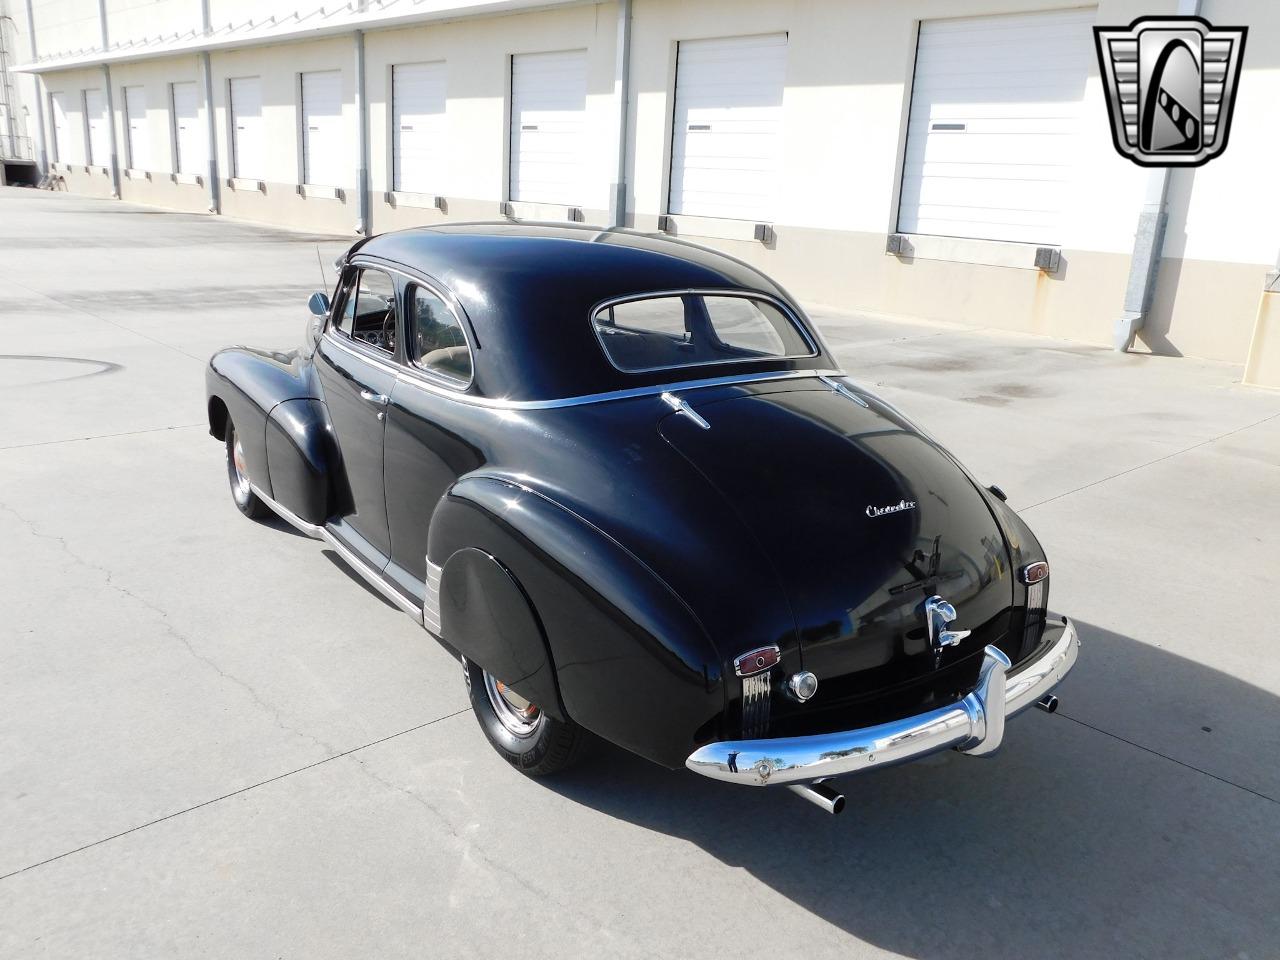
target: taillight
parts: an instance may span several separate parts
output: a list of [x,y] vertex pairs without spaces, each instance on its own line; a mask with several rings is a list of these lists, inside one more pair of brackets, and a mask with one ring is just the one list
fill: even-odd
[[1021,572],[1021,580],[1027,585],[1024,641],[1023,650],[1030,651],[1037,645],[1042,633],[1046,617],[1049,576],[1049,567],[1046,561],[1038,561],[1024,567]]

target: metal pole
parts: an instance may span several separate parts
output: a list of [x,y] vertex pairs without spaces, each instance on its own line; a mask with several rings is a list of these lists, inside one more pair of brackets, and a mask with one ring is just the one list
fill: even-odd
[[109,64],[103,63],[102,69],[106,91],[106,102],[109,140],[110,168],[113,186],[113,196],[118,199],[121,197],[121,182],[113,96],[111,75]]
[[[1131,260],[1131,266],[1125,293],[1122,316],[1115,323],[1113,331],[1113,346],[1117,351],[1127,352],[1132,345],[1137,332],[1144,327],[1154,295],[1168,218],[1167,203],[1171,169],[1167,167],[1150,170],[1146,178],[1144,202],[1139,214]],[[1200,0],[1179,0],[1177,13],[1182,16],[1194,16],[1199,14]]]
[[356,29],[353,36],[355,57],[355,95],[359,128],[358,141],[358,157],[356,186],[357,202],[357,213],[356,232],[361,235],[369,236],[371,229],[369,207],[369,176],[368,172],[369,142],[369,132],[367,94],[365,76],[365,55],[364,32]]
[[201,85],[205,108],[207,125],[207,153],[208,163],[207,172],[209,199],[209,212],[213,214],[221,214],[221,185],[219,175],[216,130],[217,126],[212,95],[212,83],[210,53],[206,50],[199,53]]
[[627,226],[628,174],[628,145],[630,129],[630,76],[632,0],[619,0],[615,63],[615,79],[614,90],[617,101],[617,113],[618,135],[616,152],[617,166],[616,180],[612,187],[610,227],[623,227]]
[[[45,95],[41,76],[37,73],[34,77],[38,140],[38,168],[42,177],[46,174],[48,167],[43,102]],[[26,0],[25,5],[26,9],[31,60],[33,64],[37,58],[37,47],[32,4],[32,0]]]

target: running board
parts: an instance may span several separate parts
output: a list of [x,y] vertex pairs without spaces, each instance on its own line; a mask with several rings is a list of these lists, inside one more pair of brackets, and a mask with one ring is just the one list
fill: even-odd
[[383,578],[380,572],[334,535],[327,526],[314,524],[304,520],[278,502],[269,497],[259,488],[251,483],[251,490],[259,499],[282,519],[307,536],[324,542],[333,549],[346,564],[359,574],[383,596],[412,618],[421,626],[425,626],[422,606],[418,606],[402,595]]

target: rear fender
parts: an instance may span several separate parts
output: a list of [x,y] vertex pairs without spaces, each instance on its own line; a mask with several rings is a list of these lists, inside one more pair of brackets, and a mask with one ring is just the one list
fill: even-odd
[[[527,600],[544,649],[533,650],[533,630],[521,632],[520,673],[541,677],[527,666],[547,660],[558,692],[556,709],[601,737],[666,766],[678,769],[695,746],[715,738],[726,701],[718,655],[695,616],[667,585],[629,551],[578,515],[532,490],[493,478],[472,477],[455,484],[437,507],[429,530],[429,560],[448,569],[457,553],[472,547],[494,559]],[[455,636],[443,613],[456,599],[448,594],[458,582],[441,577],[442,640],[483,667],[482,657],[497,657],[492,640],[470,633]],[[536,702],[548,688],[499,676],[518,692]],[[478,601],[467,596],[467,607]],[[479,633],[479,620],[470,625]]]

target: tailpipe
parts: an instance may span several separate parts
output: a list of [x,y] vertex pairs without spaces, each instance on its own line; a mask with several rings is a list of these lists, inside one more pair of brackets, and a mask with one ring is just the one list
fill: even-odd
[[842,812],[846,802],[844,795],[821,782],[798,784],[787,784],[788,789],[825,810],[827,812],[834,815]]
[[1057,712],[1059,705],[1059,700],[1054,694],[1048,694],[1036,701],[1036,706],[1046,712],[1051,714]]

